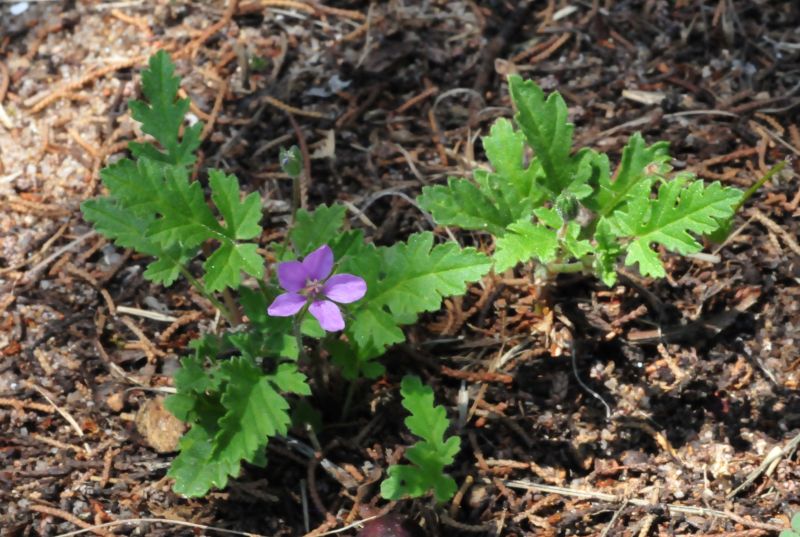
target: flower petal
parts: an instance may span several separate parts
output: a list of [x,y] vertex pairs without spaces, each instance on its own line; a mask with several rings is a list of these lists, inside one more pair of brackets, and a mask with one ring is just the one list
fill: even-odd
[[280,286],[291,293],[297,292],[305,287],[308,276],[307,271],[303,263],[299,261],[290,261],[279,263],[277,270]]
[[343,317],[339,308],[336,304],[328,300],[319,300],[313,302],[309,308],[309,312],[317,319],[324,330],[331,332],[342,330],[345,325]]
[[283,317],[291,316],[300,311],[307,301],[307,298],[296,293],[283,293],[277,297],[269,306],[267,311],[270,316]]
[[334,257],[331,249],[328,245],[324,245],[306,256],[302,263],[308,279],[321,281],[328,277],[332,270],[334,262]]
[[336,302],[346,304],[354,302],[360,299],[366,294],[367,288],[367,284],[363,278],[350,274],[336,274],[328,279],[323,288],[323,294],[328,298]]

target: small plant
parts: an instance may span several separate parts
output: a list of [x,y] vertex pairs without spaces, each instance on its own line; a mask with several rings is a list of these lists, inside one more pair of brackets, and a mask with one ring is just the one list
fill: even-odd
[[795,513],[791,520],[791,529],[784,530],[780,533],[779,537],[800,537],[800,512]]
[[452,463],[460,448],[460,438],[452,436],[445,439],[445,434],[450,424],[443,407],[434,405],[433,390],[429,387],[423,385],[418,377],[408,375],[402,380],[401,391],[403,406],[412,414],[405,419],[405,424],[412,433],[422,439],[404,453],[412,465],[391,465],[388,470],[389,477],[381,485],[381,493],[384,498],[394,500],[407,496],[413,499],[424,495],[432,489],[435,497],[439,502],[446,502],[455,494],[457,486],[453,478],[444,473],[444,468]]
[[473,173],[474,182],[451,177],[446,185],[424,187],[418,202],[441,224],[489,232],[496,238],[493,261],[498,272],[535,259],[542,275],[563,272],[592,271],[608,285],[615,283],[617,261],[622,255],[626,265],[638,264],[642,275],[662,277],[666,274],[654,243],[681,254],[697,253],[702,246],[692,235],[708,235],[727,224],[742,196],[741,192],[715,182],[707,186],[686,171],[669,178],[669,158],[665,141],[648,146],[640,134],[633,135],[623,151],[622,159],[613,178],[608,157],[591,149],[572,150],[573,126],[567,120],[567,106],[557,91],[547,97],[536,84],[512,75],[509,79],[510,94],[517,110],[514,120],[518,129],[507,119],[498,120],[483,141],[484,149],[495,171],[479,169]]
[[[208,170],[209,198],[200,182],[192,179],[189,170],[200,142],[201,124],[184,125],[189,99],[177,99],[179,82],[167,53],[154,54],[142,76],[143,100],[129,103],[134,117],[154,142],[129,144],[133,159],[125,158],[103,169],[100,175],[109,195],[84,202],[83,216],[115,244],[152,257],[143,277],[168,287],[182,276],[218,308],[228,326],[190,342],[193,355],[183,358],[174,382],[177,393],[167,400],[168,409],[191,426],[180,442],[180,452],[169,471],[176,491],[187,496],[203,496],[213,487],[224,488],[229,478],[239,474],[242,462],[264,466],[268,438],[286,434],[292,424],[290,411],[297,398],[310,395],[312,386],[304,371],[320,366],[322,353],[328,353],[350,385],[344,405],[346,414],[357,380],[381,375],[384,367],[376,360],[390,346],[405,340],[401,326],[414,323],[421,312],[439,310],[443,297],[464,294],[468,283],[478,280],[491,269],[491,259],[473,248],[461,248],[455,243],[435,244],[432,232],[412,234],[407,241],[384,247],[367,243],[361,230],[346,230],[344,205],[319,206],[315,211],[295,210],[286,243],[261,244],[262,203],[257,193],[243,195],[237,178],[215,169]],[[281,150],[281,168],[294,179],[303,171],[299,149]],[[261,247],[280,261],[268,271]]]
[[[309,408],[304,398],[325,387],[312,383],[327,354],[349,384],[341,412],[346,416],[358,379],[379,377],[384,368],[376,359],[405,338],[402,326],[415,323],[420,313],[439,310],[444,297],[458,296],[492,269],[503,270],[534,259],[544,273],[592,270],[608,284],[614,283],[617,259],[624,255],[626,264],[637,264],[644,275],[663,276],[665,272],[653,243],[685,255],[701,248],[694,235],[707,234],[726,226],[742,198],[740,191],[713,183],[707,186],[686,172],[667,180],[669,159],[664,142],[647,146],[640,135],[633,135],[612,180],[608,157],[586,148],[572,153],[572,129],[563,99],[555,92],[546,99],[537,85],[512,76],[509,81],[519,131],[507,119],[497,121],[483,145],[495,171],[475,170],[474,182],[451,178],[446,186],[425,187],[419,200],[440,223],[489,232],[496,237],[494,258],[452,242],[436,243],[432,232],[416,233],[388,247],[367,243],[362,231],[346,227],[344,204],[322,205],[311,212],[295,207],[285,242],[262,242],[262,201],[257,193],[244,194],[236,177],[215,169],[208,170],[208,191],[190,172],[200,140],[201,124],[185,125],[189,101],[177,97],[180,81],[166,52],[154,54],[142,76],[143,99],[129,103],[134,117],[153,141],[129,144],[131,155],[103,169],[100,175],[109,195],[84,202],[83,216],[117,245],[151,257],[144,278],[167,287],[182,277],[218,309],[225,322],[190,343],[191,355],[184,357],[173,381],[177,392],[166,401],[171,412],[191,426],[169,471],[176,491],[187,496],[202,496],[240,473],[242,462],[263,466],[269,438],[286,434],[292,425],[291,408]],[[449,424],[443,407],[434,406],[432,390],[415,377],[405,377],[401,386],[403,405],[411,413],[404,423],[421,440],[405,453],[410,464],[391,466],[380,490],[385,498],[418,497],[432,491],[439,502],[447,501],[456,491],[455,481],[443,472],[459,451],[459,437],[444,437]],[[280,151],[280,167],[295,180],[304,170],[298,148]],[[265,261],[264,251],[278,261],[272,266]]]

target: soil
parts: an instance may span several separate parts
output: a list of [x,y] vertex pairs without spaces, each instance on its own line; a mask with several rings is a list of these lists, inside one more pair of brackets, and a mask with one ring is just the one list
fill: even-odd
[[[800,367],[800,261],[797,162],[800,151],[800,3],[763,0],[340,1],[260,0],[235,2],[0,2],[0,534],[11,536],[95,534],[154,535],[219,535],[222,530],[262,535],[356,535],[358,521],[386,510],[421,527],[426,535],[776,536],[800,507]],[[515,71],[566,97],[578,144],[610,153],[613,163],[632,132],[670,143],[676,169],[746,189],[782,159],[789,164],[741,209],[731,238],[688,258],[665,255],[669,277],[658,282],[624,270],[619,284],[609,289],[591,277],[567,276],[537,287],[525,271],[492,276],[407,331],[408,341],[382,358],[388,373],[377,382],[359,384],[351,418],[341,421],[342,394],[334,379],[309,401],[323,412],[324,427],[315,439],[297,429],[290,436],[321,451],[303,452],[277,440],[270,444],[267,469],[249,467],[226,489],[192,501],[174,494],[166,475],[180,430],[159,402],[190,339],[219,326],[212,306],[182,283],[165,290],[142,279],[145,258],[110,245],[81,218],[79,203],[103,192],[97,171],[141,134],[125,103],[139,94],[139,71],[159,47],[173,54],[195,117],[213,125],[206,133],[196,174],[220,166],[265,199],[265,241],[282,238],[293,193],[278,163],[279,147],[304,141],[312,158],[303,196],[309,207],[341,200],[356,208],[351,220],[378,244],[389,244],[430,225],[412,201],[423,185],[463,176],[485,161],[479,139],[495,119],[513,114],[504,75]],[[413,440],[403,427],[398,382],[407,372],[421,375],[457,422],[460,391],[469,395],[459,457],[449,471],[462,488],[453,504],[437,507],[428,500],[384,503],[376,488],[385,470]],[[463,233],[458,240],[490,249],[490,237]]]

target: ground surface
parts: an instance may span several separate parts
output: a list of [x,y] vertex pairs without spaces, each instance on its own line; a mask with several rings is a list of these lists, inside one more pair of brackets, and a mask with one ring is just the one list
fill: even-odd
[[[0,535],[57,535],[83,527],[132,518],[162,518],[269,535],[304,535],[304,510],[317,536],[385,508],[375,485],[393,450],[412,440],[401,431],[397,384],[404,372],[420,373],[455,417],[457,392],[464,380],[473,404],[453,473],[459,484],[473,478],[458,506],[437,511],[421,500],[389,507],[422,523],[430,535],[771,535],[800,507],[800,464],[791,443],[799,434],[800,248],[797,243],[800,190],[791,169],[766,185],[739,215],[733,238],[694,259],[668,258],[669,279],[657,283],[628,273],[612,290],[589,278],[564,278],[540,290],[522,273],[488,277],[480,288],[409,330],[409,343],[386,356],[387,378],[359,390],[355,418],[342,424],[335,410],[325,413],[324,458],[352,473],[357,486],[350,489],[305,457],[275,442],[267,470],[250,469],[228,489],[191,502],[174,495],[164,475],[170,462],[170,425],[155,402],[191,337],[214,326],[213,308],[181,284],[165,291],[140,277],[144,260],[106,244],[80,217],[79,203],[102,192],[96,171],[139,133],[124,104],[139,92],[138,74],[147,56],[162,46],[173,52],[196,117],[215,120],[202,147],[201,178],[209,165],[223,167],[266,198],[265,227],[279,239],[291,193],[277,163],[278,148],[298,141],[290,113],[314,156],[306,194],[309,206],[340,199],[364,211],[352,221],[383,245],[429,225],[407,197],[449,175],[464,176],[484,158],[479,140],[496,117],[511,115],[503,74],[515,70],[565,95],[580,143],[611,153],[613,162],[631,132],[671,142],[676,167],[743,188],[753,184],[773,164],[800,152],[800,5],[785,1],[696,0],[505,2],[439,1],[339,2],[336,9],[301,1],[179,2],[33,3],[19,15],[12,4],[0,3],[0,506]],[[91,531],[141,535],[187,535],[199,532],[169,523],[141,523]],[[727,496],[773,452],[777,462],[732,497]],[[313,405],[335,409],[342,401],[322,388]],[[491,247],[487,237],[463,235],[461,241]],[[246,74],[243,66],[254,56],[262,69]]]

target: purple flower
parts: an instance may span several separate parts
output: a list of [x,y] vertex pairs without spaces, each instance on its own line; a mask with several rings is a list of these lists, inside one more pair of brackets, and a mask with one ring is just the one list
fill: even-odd
[[334,265],[333,253],[329,246],[324,245],[308,255],[302,261],[291,261],[279,263],[277,270],[279,283],[287,292],[279,295],[268,308],[268,315],[280,317],[292,316],[297,313],[310,301],[308,310],[319,322],[322,328],[327,331],[338,331],[343,329],[345,324],[341,311],[336,303],[345,304],[357,301],[365,295],[367,288],[366,282],[360,277],[350,274],[339,274],[329,277]]

